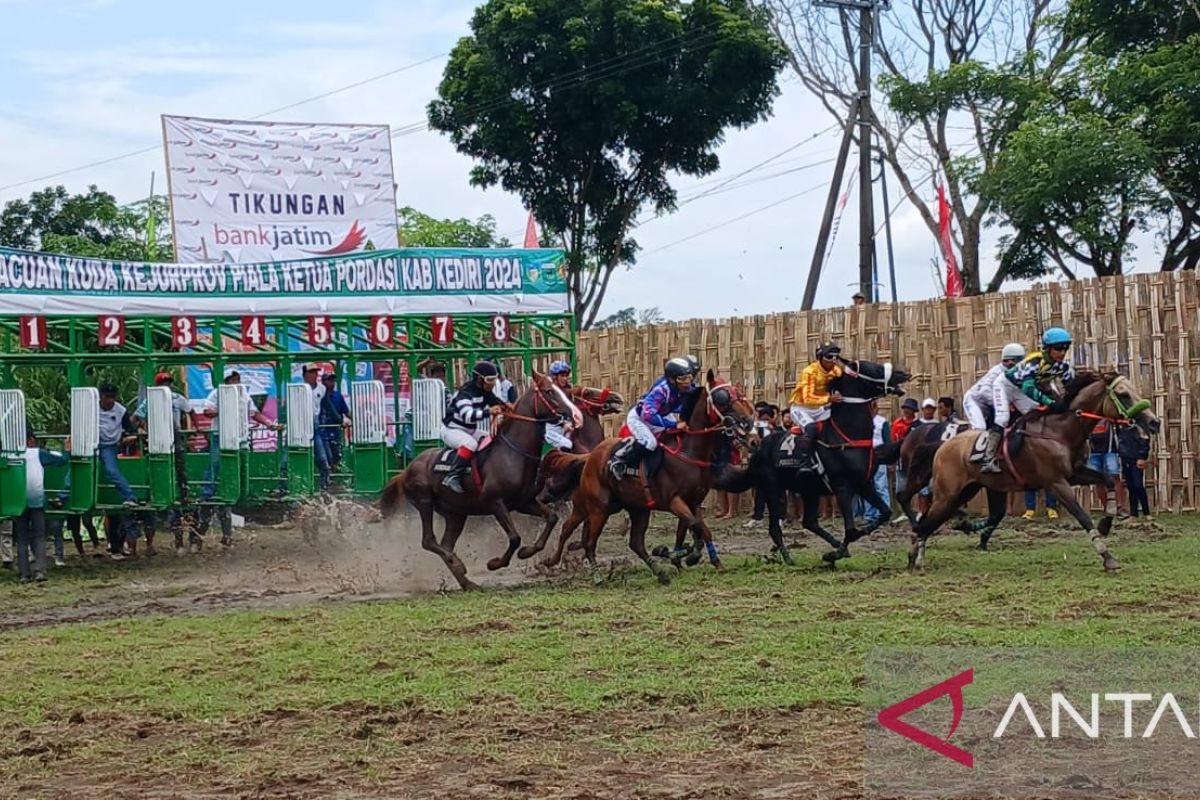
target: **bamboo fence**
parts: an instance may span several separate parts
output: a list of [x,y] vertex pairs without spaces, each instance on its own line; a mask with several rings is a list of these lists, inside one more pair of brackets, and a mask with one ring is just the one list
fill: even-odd
[[[953,396],[961,406],[963,391],[998,360],[1001,348],[1010,340],[1034,347],[1044,329],[1058,324],[1073,332],[1075,364],[1116,368],[1128,376],[1164,423],[1154,442],[1146,476],[1153,509],[1179,512],[1197,510],[1196,446],[1200,439],[1200,419],[1191,402],[1200,386],[1200,360],[1197,275],[1193,272],[1166,272],[1038,285],[1028,290],[964,298],[847,307],[727,319],[698,319],[661,325],[585,332],[577,338],[577,384],[612,387],[633,403],[661,373],[665,359],[690,352],[724,378],[744,386],[751,397],[780,405],[783,410],[797,375],[823,340],[838,341],[846,356],[892,362],[917,376],[908,384],[909,396]],[[880,410],[891,419],[898,414],[898,400],[884,400]]]

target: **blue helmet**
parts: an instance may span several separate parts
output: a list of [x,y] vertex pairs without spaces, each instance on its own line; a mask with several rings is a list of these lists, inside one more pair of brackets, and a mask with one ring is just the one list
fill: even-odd
[[555,376],[561,374],[569,374],[571,370],[570,364],[563,360],[556,360],[550,365],[549,370],[550,376]]
[[1072,338],[1069,332],[1063,328],[1059,327],[1052,327],[1045,331],[1042,338],[1042,345],[1048,347],[1058,345],[1070,345],[1072,342]]

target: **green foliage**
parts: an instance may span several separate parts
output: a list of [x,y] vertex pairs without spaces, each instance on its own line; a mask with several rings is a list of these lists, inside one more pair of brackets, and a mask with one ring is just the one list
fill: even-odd
[[1073,34],[1087,39],[1090,51],[1107,56],[1116,56],[1128,51],[1157,47],[1163,44],[1176,43],[1200,32],[1200,4],[1195,0],[1072,0],[1067,22],[1068,29]]
[[634,307],[628,307],[619,310],[608,316],[596,321],[592,327],[596,329],[603,329],[629,327],[658,324],[663,321],[663,316],[658,306],[639,310]]
[[474,221],[466,218],[452,219],[437,219],[407,206],[398,210],[399,226],[399,238],[403,247],[449,247],[478,248],[511,247],[510,240],[496,236],[496,222],[491,215],[486,214]]
[[[121,207],[112,195],[91,186],[86,194],[70,195],[61,185],[32,193],[28,200],[9,201],[0,212],[0,245],[71,255],[137,261],[168,261],[172,251],[170,238],[162,232],[170,229],[167,197],[161,195]],[[66,434],[69,423],[69,383],[65,368],[22,368],[14,370],[15,384],[26,394],[28,419],[39,433]],[[137,366],[95,368],[85,375],[86,384],[93,385],[110,382],[118,387],[122,401],[131,407],[139,392],[140,378]],[[146,241],[153,227],[153,242]],[[53,329],[50,335],[52,343],[57,338]]]
[[676,193],[669,181],[670,172],[699,176],[716,172],[720,163],[714,151],[728,127],[745,127],[767,116],[778,90],[776,77],[784,62],[784,50],[768,30],[765,12],[743,0],[490,0],[474,12],[471,34],[455,46],[428,115],[432,127],[449,135],[457,150],[477,160],[470,177],[475,186],[499,186],[518,195],[554,239],[565,238],[569,284],[579,327],[593,324],[614,268],[634,262],[638,243],[627,235],[638,213],[648,207],[659,213],[674,208]]

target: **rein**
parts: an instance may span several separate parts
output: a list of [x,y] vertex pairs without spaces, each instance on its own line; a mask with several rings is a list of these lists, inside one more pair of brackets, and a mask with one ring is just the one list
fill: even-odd
[[605,406],[612,393],[611,388],[605,387],[600,393],[599,397],[596,399],[587,398],[581,395],[575,396],[573,399],[577,405],[584,406],[583,410],[593,416],[599,417],[605,413]]

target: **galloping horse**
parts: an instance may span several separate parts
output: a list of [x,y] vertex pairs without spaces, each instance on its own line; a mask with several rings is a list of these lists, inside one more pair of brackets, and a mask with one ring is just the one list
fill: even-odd
[[[579,485],[572,494],[573,511],[561,530],[556,552],[543,562],[546,567],[559,563],[566,541],[580,524],[587,523],[583,547],[587,561],[596,575],[596,543],[608,519],[623,508],[630,517],[629,547],[648,565],[662,584],[670,583],[670,576],[652,560],[645,546],[645,536],[653,509],[663,509],[678,517],[677,538],[689,530],[705,544],[712,565],[721,566],[710,532],[699,511],[712,483],[711,461],[719,436],[748,436],[754,421],[754,407],[728,383],[718,382],[711,369],[707,375],[707,386],[696,390],[690,411],[686,411],[688,430],[681,433],[668,431],[663,434],[658,448],[645,458],[636,474],[617,481],[607,468],[613,451],[623,441],[618,438],[606,439],[586,456]],[[551,469],[568,469],[583,457],[560,453],[550,460]]]
[[933,502],[929,512],[916,524],[909,559],[910,568],[923,568],[926,539],[982,489],[987,490],[989,515],[985,521],[965,521],[957,527],[966,532],[980,532],[982,546],[1004,517],[1007,493],[1024,489],[1049,489],[1079,523],[1109,572],[1121,567],[1103,540],[1104,529],[1112,523],[1109,517],[1097,531],[1088,512],[1076,500],[1069,482],[1076,470],[1093,428],[1100,419],[1135,423],[1149,434],[1156,434],[1162,425],[1128,379],[1115,372],[1081,371],[1066,386],[1063,398],[1046,413],[1025,415],[1005,436],[1000,449],[1004,470],[999,473],[984,473],[972,457],[980,431],[970,431],[953,438],[938,449],[933,462]]
[[[909,373],[886,364],[863,361],[844,361],[846,374],[830,382],[830,389],[839,391],[845,400],[831,406],[831,417],[822,427],[816,445],[825,473],[824,477],[812,470],[801,470],[796,454],[796,435],[783,430],[769,434],[751,456],[746,470],[728,470],[717,478],[716,488],[738,492],[754,487],[766,501],[773,550],[788,564],[793,563],[783,541],[781,523],[785,510],[785,492],[801,494],[804,507],[803,526],[835,548],[822,557],[830,564],[849,555],[848,544],[869,534],[890,517],[890,509],[874,489],[874,473],[878,464],[873,443],[874,422],[866,403],[885,394],[903,394],[902,385],[910,379]],[[819,499],[831,493],[835,495],[844,519],[844,539],[839,541],[819,523]],[[880,520],[865,530],[855,529],[853,499],[859,495],[881,512]]]
[[[465,567],[453,550],[469,516],[494,516],[509,537],[505,554],[489,560],[487,567],[491,571],[507,566],[522,541],[510,515],[510,511],[539,516],[546,522],[542,537],[546,538],[557,522],[557,514],[536,499],[541,484],[538,479],[546,424],[570,420],[578,427],[583,423],[581,414],[564,393],[545,376],[535,371],[531,386],[495,427],[492,441],[475,456],[471,475],[464,482],[468,490],[460,495],[442,485],[442,476],[434,470],[448,451],[444,449],[427,451],[416,458],[407,469],[388,483],[381,496],[381,511],[385,519],[394,514],[405,496],[420,515],[422,524],[422,547],[440,556],[463,589],[477,589],[477,585],[467,578]],[[435,512],[444,518],[444,533],[440,545],[434,536],[433,516]]]
[[571,399],[583,414],[583,423],[572,438],[574,447],[571,452],[578,454],[587,454],[605,438],[604,430],[600,418],[605,415],[616,414],[624,410],[624,400],[620,394],[608,388],[600,389],[588,387],[574,386],[571,390]]

